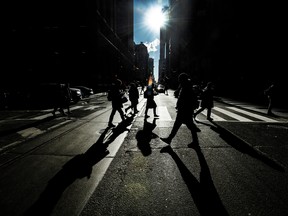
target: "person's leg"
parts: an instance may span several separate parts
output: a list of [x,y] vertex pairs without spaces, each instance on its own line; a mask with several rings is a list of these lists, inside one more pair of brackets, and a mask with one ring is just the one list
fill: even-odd
[[66,116],[66,114],[65,114],[63,106],[62,106],[59,108],[59,112],[64,116]]
[[197,110],[194,114],[194,118],[196,118],[196,114],[197,115],[202,112],[202,111],[206,108],[202,107],[201,108]]
[[148,115],[148,111],[149,109],[146,104],[145,114],[145,118],[146,118],[150,117]]
[[207,108],[207,120],[213,120],[213,118],[211,118],[211,109],[213,108]]
[[114,116],[116,112],[116,109],[113,108],[110,115],[109,119],[108,126],[114,126],[112,123]]
[[133,115],[134,114],[138,113],[137,106],[137,104],[133,104],[133,113],[134,111]]
[[267,98],[269,99],[269,101],[267,113],[268,115],[272,114],[272,101],[271,97]]
[[54,108],[52,112],[52,113],[55,118],[56,114],[57,109],[58,111],[58,106],[54,106]]
[[179,129],[182,124],[182,118],[181,118],[177,115],[172,129],[168,137],[166,138],[160,138],[160,139],[168,144],[170,144],[172,140],[175,136],[177,133]]
[[156,107],[154,107],[153,110],[154,117],[159,117],[159,115],[157,115],[156,111]]
[[125,119],[124,113],[122,109],[122,108],[118,108],[117,110],[119,113],[122,120],[123,122]]
[[197,132],[197,128],[193,121],[192,117],[191,120],[189,120],[186,124],[187,128],[191,131],[192,139],[192,141],[189,145],[188,143],[188,147],[192,147],[196,145],[199,145],[198,137]]

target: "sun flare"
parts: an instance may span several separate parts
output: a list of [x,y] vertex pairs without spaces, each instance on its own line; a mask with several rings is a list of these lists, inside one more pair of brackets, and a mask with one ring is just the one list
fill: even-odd
[[148,10],[145,17],[145,23],[152,31],[159,32],[161,27],[165,26],[167,19],[166,15],[162,12],[162,10],[160,6],[156,6],[149,9]]

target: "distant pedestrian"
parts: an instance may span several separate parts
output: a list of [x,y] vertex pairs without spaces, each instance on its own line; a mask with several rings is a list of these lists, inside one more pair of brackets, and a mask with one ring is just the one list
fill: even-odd
[[264,90],[264,94],[267,96],[268,101],[268,105],[267,114],[272,116],[274,115],[272,111],[273,106],[274,104],[273,105],[274,99],[273,101],[274,97],[274,91],[275,87],[274,84],[271,84],[268,88]]
[[214,118],[211,118],[211,114],[213,106],[214,107],[213,90],[213,86],[212,82],[208,82],[206,86],[201,94],[200,99],[201,97],[200,109],[197,110],[194,115],[194,118],[196,118],[196,116],[204,110],[207,109],[207,120],[212,121],[213,119]]
[[122,111],[123,106],[122,101],[122,96],[125,94],[122,92],[121,85],[122,87],[122,82],[120,79],[116,79],[114,83],[112,85],[110,89],[108,94],[111,99],[112,105],[112,110],[109,119],[108,125],[109,127],[113,127],[116,126],[112,123],[113,121],[114,116],[116,112],[117,111],[118,111],[123,122],[125,119],[125,118],[123,110]]
[[52,113],[54,117],[56,116],[56,112],[59,111],[63,116],[67,116],[66,115],[64,111],[65,106],[66,108],[66,93],[64,84],[62,84],[58,83],[57,85],[56,83],[54,94],[53,93],[54,101],[53,109]]
[[170,145],[171,142],[174,137],[182,124],[185,124],[191,132],[193,141],[189,144],[188,143],[188,147],[192,147],[197,146],[199,145],[197,133],[198,132],[200,131],[195,124],[193,120],[193,116],[194,110],[197,105],[197,97],[194,92],[192,88],[191,81],[186,73],[182,73],[178,76],[178,80],[180,84],[179,91],[178,99],[176,105],[177,113],[175,121],[172,129],[168,137],[164,138],[159,138],[163,141]]
[[154,99],[154,94],[155,90],[154,88],[154,84],[150,84],[152,85],[148,85],[144,93],[144,98],[146,98],[147,99],[145,111],[145,119],[151,117],[148,114],[148,110],[151,109],[153,109],[154,118],[157,117],[159,117],[159,115],[157,115],[156,111],[157,105]]
[[130,106],[129,106],[125,109],[125,113],[126,112],[131,108],[133,112],[134,115],[139,112],[137,109],[138,102],[139,96],[139,94],[138,89],[136,84],[132,82],[130,85],[129,92],[128,90],[129,95],[129,99],[131,103]]
[[73,114],[72,113],[70,110],[71,98],[72,100],[71,96],[72,98],[71,94],[70,85],[69,83],[66,83],[64,87],[64,98],[65,102],[64,102],[66,106],[67,110],[68,115],[69,114]]
[[168,94],[169,84],[169,78],[166,76],[164,79],[164,84],[163,82],[164,86],[164,94],[168,95],[169,93]]
[[144,85],[142,81],[141,86],[140,95],[144,94],[145,85]]

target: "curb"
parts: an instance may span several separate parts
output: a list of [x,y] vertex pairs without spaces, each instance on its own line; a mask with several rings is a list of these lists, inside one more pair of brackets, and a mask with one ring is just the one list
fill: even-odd
[[271,157],[267,154],[255,148],[248,142],[247,142],[237,135],[231,131],[221,126],[214,122],[213,121],[213,125],[216,126],[216,130],[218,130],[218,133],[223,136],[224,140],[225,138],[229,140],[229,144],[233,143],[232,146],[233,147],[243,153],[247,154],[260,160],[266,164],[274,168],[279,171],[284,172],[286,167],[278,161]]

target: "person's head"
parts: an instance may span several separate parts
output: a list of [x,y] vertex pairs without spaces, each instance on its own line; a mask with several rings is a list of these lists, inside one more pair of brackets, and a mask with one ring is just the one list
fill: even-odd
[[116,79],[115,84],[118,88],[119,87],[122,85],[122,81],[120,79]]
[[183,85],[188,84],[190,80],[188,74],[184,73],[182,73],[178,76],[178,80],[181,85]]

